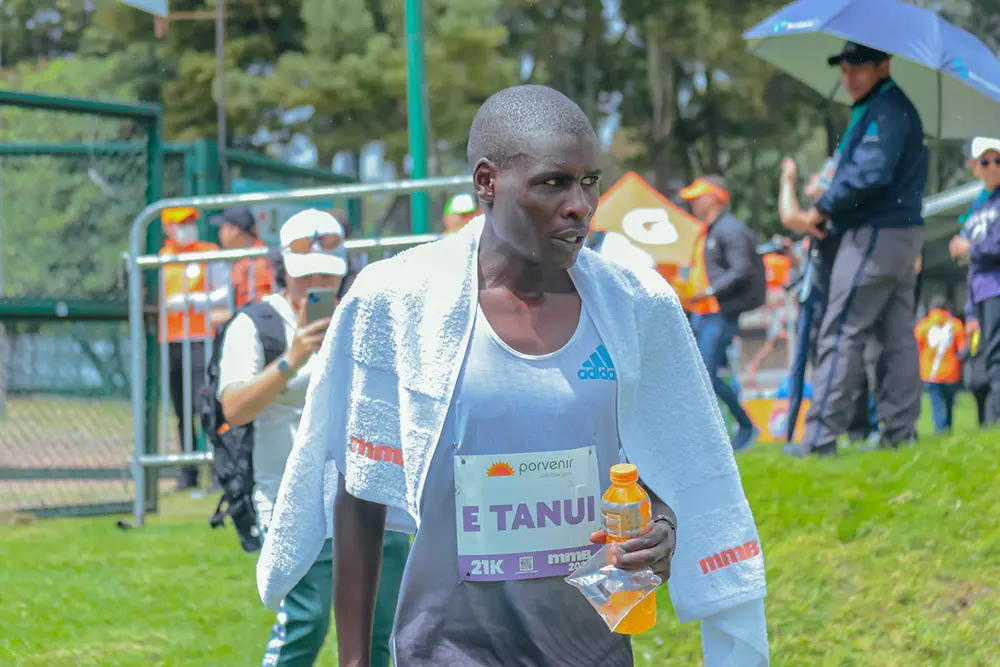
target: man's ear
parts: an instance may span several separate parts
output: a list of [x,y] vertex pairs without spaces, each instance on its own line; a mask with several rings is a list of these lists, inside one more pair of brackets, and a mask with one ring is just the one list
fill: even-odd
[[475,165],[473,173],[473,184],[478,199],[485,204],[493,204],[495,200],[495,194],[496,184],[499,174],[499,169],[486,158],[481,158]]

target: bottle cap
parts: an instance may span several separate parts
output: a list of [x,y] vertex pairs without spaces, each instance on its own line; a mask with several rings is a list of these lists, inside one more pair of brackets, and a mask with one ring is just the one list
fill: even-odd
[[637,468],[634,464],[624,463],[611,466],[610,478],[612,483],[633,483],[638,481],[638,473]]

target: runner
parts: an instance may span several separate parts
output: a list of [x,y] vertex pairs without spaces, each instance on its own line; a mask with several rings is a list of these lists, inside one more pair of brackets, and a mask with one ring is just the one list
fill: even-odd
[[[340,665],[367,665],[383,526],[418,528],[401,589],[394,633],[394,663],[399,667],[461,665],[632,666],[631,640],[611,633],[585,599],[562,579],[604,542],[594,502],[609,485],[609,469],[623,455],[637,466],[655,503],[650,533],[626,543],[622,568],[651,568],[670,581],[674,607],[682,621],[702,618],[706,665],[766,666],[768,651],[763,605],[765,586],[760,544],[711,386],[680,305],[661,276],[650,269],[627,269],[582,248],[598,198],[599,144],[581,108],[551,88],[520,85],[493,95],[480,109],[471,128],[468,151],[484,216],[451,236],[365,268],[342,305],[320,354],[326,369],[314,380],[273,518],[284,530],[283,542],[266,545],[257,576],[266,602],[273,604],[317,547],[317,529],[322,523],[323,467],[329,458],[341,472],[335,507],[335,605]],[[675,558],[675,517],[668,504],[676,508],[681,532]]]

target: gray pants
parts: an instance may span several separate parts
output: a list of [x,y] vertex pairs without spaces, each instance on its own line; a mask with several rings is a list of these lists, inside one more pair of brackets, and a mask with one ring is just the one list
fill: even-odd
[[841,241],[833,266],[827,306],[820,327],[813,379],[814,397],[807,415],[804,444],[811,448],[832,444],[848,429],[855,409],[855,400],[866,376],[865,349],[873,337],[881,351],[874,387],[878,416],[886,440],[895,443],[913,435],[920,412],[922,388],[917,347],[913,332],[916,279],[914,265],[922,247],[923,228],[875,230],[869,226],[849,231]]

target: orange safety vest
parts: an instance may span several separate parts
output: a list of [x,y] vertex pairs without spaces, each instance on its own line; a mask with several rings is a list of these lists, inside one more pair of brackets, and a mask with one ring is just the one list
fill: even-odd
[[[204,262],[195,264],[169,264],[162,267],[161,276],[164,286],[165,299],[184,294],[186,282],[188,294],[207,293],[209,287],[207,283],[207,266]],[[166,323],[166,341],[171,342],[183,341],[185,337],[185,319],[188,320],[188,337],[192,340],[209,338],[212,334],[207,307],[199,312],[193,308],[185,312],[168,312]],[[186,252],[202,252],[219,250],[219,246],[210,242],[199,241],[189,246],[182,248],[173,241],[168,239],[161,250],[160,255],[176,255]],[[161,329],[160,340],[163,343],[163,333]]]
[[961,321],[940,309],[934,309],[917,324],[914,331],[919,350],[921,379],[925,382],[944,384],[953,384],[961,381],[961,363],[958,358],[958,354],[965,346],[965,330]]
[[[231,281],[234,293],[235,308],[241,308],[252,301],[259,301],[274,291],[274,281],[270,263],[267,258],[247,258],[235,262],[231,270]],[[262,241],[258,240],[253,243],[251,247],[266,247]],[[251,286],[250,270],[253,266],[253,282]]]
[[765,268],[768,289],[774,290],[781,289],[788,281],[791,270],[791,260],[784,255],[776,253],[769,253],[764,255],[763,260]]
[[[705,254],[706,240],[709,229],[707,225],[696,239],[691,267],[689,275],[689,283],[691,291],[707,289],[710,285],[705,264]],[[698,302],[689,304],[687,308],[693,314],[700,315],[717,313],[721,310],[715,297],[709,297]]]

